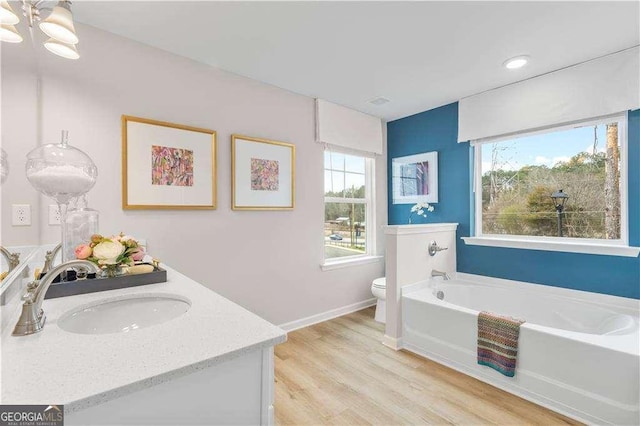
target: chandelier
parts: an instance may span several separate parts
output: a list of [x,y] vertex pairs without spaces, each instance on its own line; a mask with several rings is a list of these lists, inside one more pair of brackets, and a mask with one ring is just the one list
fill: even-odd
[[[44,6],[45,0],[22,0],[22,11],[28,25],[31,30],[35,23],[39,22],[39,28],[50,38],[44,42],[44,48],[57,55],[69,59],[79,59],[79,54],[76,46],[79,40],[75,32],[72,13],[70,8],[71,1],[61,0],[51,9]],[[1,23],[0,36],[0,41],[12,43],[19,43],[24,40],[15,26],[20,20],[18,16],[13,10],[7,0],[0,0],[0,19]],[[44,10],[51,10],[50,14],[42,21],[40,14]]]

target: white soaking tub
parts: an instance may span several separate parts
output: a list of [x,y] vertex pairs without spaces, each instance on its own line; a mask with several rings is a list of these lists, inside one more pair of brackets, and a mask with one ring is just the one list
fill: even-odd
[[[639,320],[640,304],[638,300],[459,273],[452,280],[444,281],[439,278],[406,286],[402,290],[402,306],[403,326],[402,347],[568,416],[589,423],[640,424],[640,343]],[[527,320],[521,327],[516,373],[514,378],[508,378],[494,370],[476,363],[477,319],[478,311],[488,311]]]

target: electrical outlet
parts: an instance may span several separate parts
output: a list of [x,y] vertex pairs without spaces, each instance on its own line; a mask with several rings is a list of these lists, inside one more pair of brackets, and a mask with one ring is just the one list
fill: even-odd
[[31,206],[27,204],[13,204],[12,207],[12,226],[31,226]]
[[49,225],[59,225],[61,224],[60,211],[58,205],[49,205],[48,221]]

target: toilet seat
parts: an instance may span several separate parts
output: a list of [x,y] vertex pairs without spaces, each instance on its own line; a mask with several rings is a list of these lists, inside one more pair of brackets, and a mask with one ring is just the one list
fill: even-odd
[[381,289],[386,289],[386,277],[382,277],[374,280],[373,279],[372,287],[378,288]]
[[373,280],[372,284],[371,289],[373,296],[377,298],[376,308],[375,315],[375,320],[384,324],[385,320],[386,310],[385,304],[386,306],[385,298],[386,300],[386,277],[381,277]]

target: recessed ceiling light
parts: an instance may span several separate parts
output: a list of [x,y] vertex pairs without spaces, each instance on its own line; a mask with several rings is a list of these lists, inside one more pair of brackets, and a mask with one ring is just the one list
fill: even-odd
[[529,61],[529,56],[525,55],[520,55],[522,56],[517,56],[509,59],[504,62],[503,66],[508,69],[517,69],[522,67],[526,65]]
[[378,97],[368,101],[372,104],[379,106],[387,103],[391,101],[390,100],[386,98],[382,97]]

